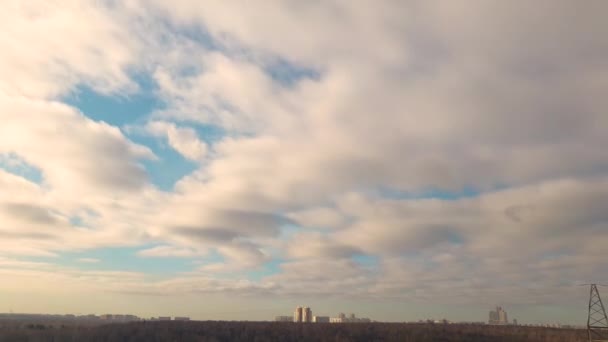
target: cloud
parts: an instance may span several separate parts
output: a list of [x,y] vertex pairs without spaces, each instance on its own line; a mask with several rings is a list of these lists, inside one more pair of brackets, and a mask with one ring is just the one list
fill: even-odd
[[[355,6],[347,2],[337,1],[321,5],[312,3],[295,5],[288,1],[277,1],[258,6],[229,4],[219,1],[208,1],[204,4],[188,0],[180,0],[169,6],[161,1],[155,2],[159,7],[168,13],[174,21],[180,24],[188,24],[203,25],[213,36],[229,45],[234,41],[250,47],[255,51],[269,52],[305,63],[320,64],[330,63],[337,59],[347,59],[356,51],[357,56],[363,55],[382,60],[393,54],[398,54],[402,44],[391,45],[391,39],[399,38],[396,32],[391,32],[388,28],[392,25],[401,26],[404,15],[408,18],[404,5],[385,2]],[[375,42],[372,49],[360,49],[360,41]],[[275,30],[279,26],[283,30]]]
[[175,257],[188,258],[202,256],[207,253],[204,251],[199,251],[194,249],[186,248],[181,248],[173,246],[166,245],[162,245],[138,251],[137,255],[141,257],[156,257],[160,258],[169,257]]
[[[150,209],[154,198],[160,197],[147,182],[146,172],[139,160],[156,158],[149,148],[134,143],[127,139],[118,128],[91,120],[69,106],[53,101],[0,95],[1,118],[4,123],[0,129],[0,153],[13,156],[23,163],[38,170],[42,176],[39,184],[12,173],[0,171],[0,183],[3,189],[0,199],[0,215],[3,219],[0,232],[6,238],[2,243],[4,253],[13,254],[52,255],[59,250],[87,248],[96,246],[141,242],[143,229],[132,224],[137,221],[142,222],[141,217],[134,217],[138,209]],[[73,224],[75,217],[81,221],[77,224]],[[128,199],[138,198],[137,202]]]
[[199,139],[195,131],[190,128],[179,128],[174,124],[158,121],[150,122],[145,126],[148,132],[156,136],[165,136],[167,139],[170,146],[186,158],[196,161],[200,161],[207,155],[207,145]]
[[[285,93],[258,65],[249,61],[232,58],[217,52],[200,51],[199,68],[192,73],[183,74],[179,69],[175,70],[168,68],[158,68],[153,76],[159,85],[162,96],[166,99],[169,107],[159,112],[159,116],[186,121],[192,121],[208,124],[216,125],[230,131],[243,132],[255,132],[289,120],[284,114],[289,104],[282,101],[280,96]],[[275,98],[271,101],[267,101],[268,98]]]
[[100,261],[99,259],[93,258],[79,258],[77,261],[81,263],[99,263]]
[[6,213],[16,218],[31,222],[37,224],[53,224],[57,223],[57,218],[50,213],[48,209],[28,204],[22,203],[6,203],[3,208],[6,212]]
[[317,258],[326,259],[347,259],[357,254],[362,254],[361,250],[357,248],[329,238],[321,234],[315,233],[301,233],[292,237],[287,250],[290,256],[296,259],[313,259]]
[[[540,9],[522,14],[525,25],[510,25],[522,12],[518,5],[480,4],[473,6],[452,6],[376,3],[368,9],[342,3],[316,7],[291,8],[286,2],[276,2],[271,10],[258,7],[242,14],[223,3],[207,3],[203,12],[194,2],[182,1],[166,8],[177,24],[202,26],[228,50],[201,54],[200,68],[186,74],[160,68],[155,76],[170,105],[160,114],[178,120],[191,120],[218,125],[236,134],[214,144],[215,155],[208,165],[178,183],[177,190],[185,197],[204,204],[210,195],[219,206],[282,212],[306,228],[334,228],[322,234],[294,234],[282,245],[284,255],[304,264],[309,260],[337,260],[345,266],[356,251],[379,258],[380,274],[362,273],[368,295],[408,293],[409,298],[429,298],[453,283],[468,300],[476,300],[469,288],[481,289],[485,286],[516,292],[512,286],[500,284],[513,282],[536,283],[535,272],[554,254],[578,255],[569,247],[577,239],[564,227],[581,227],[573,218],[586,217],[595,222],[603,222],[601,196],[588,193],[606,169],[607,160],[598,147],[607,143],[597,128],[606,126],[600,97],[584,95],[581,89],[594,94],[602,62],[594,57],[591,64],[580,63],[559,50],[580,47],[594,55],[606,55],[605,47],[590,34],[602,25],[595,14],[588,15],[593,24],[576,33],[552,34],[553,29],[561,30],[571,11],[565,3],[553,7],[546,32],[532,29],[542,16]],[[265,73],[266,62],[274,56],[319,71],[318,79],[304,78],[289,88]],[[457,193],[469,186],[483,193],[479,196],[450,201],[434,199],[387,199],[366,195],[387,188],[414,194],[436,189]],[[572,201],[581,204],[564,217],[559,197],[537,196],[537,191],[581,195]],[[275,19],[272,31],[259,20],[258,9]],[[443,280],[445,285],[419,290],[419,279],[428,282]],[[295,274],[286,266],[277,278],[282,285]],[[292,40],[295,28],[316,39]],[[321,272],[333,274],[331,265],[318,261]],[[243,56],[230,49],[236,44],[251,54]],[[516,257],[512,251],[521,249],[522,240],[531,245]],[[460,11],[470,11],[476,20],[468,20]],[[517,271],[517,265],[525,262],[531,269]],[[559,274],[546,272],[548,279],[560,279]],[[345,284],[324,291],[339,293]],[[474,279],[472,284],[462,280],[463,273]],[[595,224],[583,225],[596,232]],[[396,272],[400,266],[411,272]]]
[[347,218],[337,210],[329,208],[319,207],[290,213],[288,216],[293,219],[299,224],[306,227],[331,228],[341,227],[346,222]]
[[0,82],[0,91],[8,94],[47,98],[65,94],[81,81],[85,81],[95,89],[102,92],[110,92],[118,90],[133,90],[136,86],[127,75],[126,68],[135,62],[138,49],[138,41],[124,29],[121,21],[125,16],[102,3],[91,1],[76,1],[70,0],[58,2],[34,1],[25,4],[20,1],[10,1],[5,4],[5,9],[0,16],[0,20],[13,29],[0,35],[0,44],[7,52],[0,57],[0,71],[4,76]]
[[0,95],[0,107],[4,124],[0,130],[0,152],[16,154],[30,164],[40,169],[44,180],[49,186],[67,192],[73,192],[104,189],[119,192],[138,189],[145,185],[146,173],[142,166],[137,163],[138,158],[154,158],[153,153],[146,147],[132,143],[115,127],[88,119],[69,106],[56,102],[50,102],[19,97],[9,97]]
[[338,296],[346,296],[355,297],[364,296],[371,283],[374,283],[373,271],[362,267],[354,262],[349,260],[340,259],[336,260],[316,260],[305,259],[286,263],[281,266],[282,273],[268,277],[268,281],[281,285],[277,292],[288,295],[315,295],[328,298]]
[[[58,251],[120,245],[156,245],[137,253],[143,257],[206,257],[218,253],[220,260],[165,282],[147,282],[139,274],[110,287],[115,291],[157,293],[174,291],[334,295],[484,303],[497,300],[546,303],[561,302],[571,283],[603,273],[605,235],[608,157],[602,147],[608,145],[605,89],[608,47],[600,33],[608,30],[601,1],[575,7],[562,1],[541,3],[533,8],[516,3],[477,1],[464,5],[379,1],[362,5],[344,1],[296,4],[285,0],[253,5],[177,0],[170,3],[131,1],[125,4],[65,2],[65,6],[9,4],[2,20],[15,31],[0,33],[0,44],[19,47],[0,57],[0,120],[0,155],[10,155],[41,171],[40,184],[0,169],[0,209],[3,253],[52,255]],[[133,125],[162,140],[185,158],[198,162],[198,169],[180,179],[172,192],[158,192],[148,177],[143,161],[159,155],[127,129],[92,120],[60,100],[80,85],[108,95],[144,91],[134,79],[142,73],[163,106]],[[276,273],[254,281],[246,275],[272,260],[280,265]],[[223,132],[212,141],[194,128],[201,123]],[[88,275],[89,279],[103,278],[110,284],[114,275]],[[227,272],[243,281],[231,283],[223,278]],[[281,71],[298,76],[286,83]]]
[[[476,248],[475,255],[487,252],[506,257],[513,257],[510,249],[517,245],[521,248],[524,241],[531,244],[529,249],[518,252],[518,257],[538,257],[544,254],[572,251],[573,243],[583,243],[586,238],[578,233],[595,231],[596,225],[606,221],[604,199],[608,192],[605,180],[586,181],[572,180],[558,180],[531,186],[493,192],[474,198],[465,198],[458,200],[395,200],[346,197],[341,203],[341,210],[353,216],[354,222],[349,228],[335,233],[337,240],[351,243],[373,253],[387,253],[404,254],[444,248],[449,245]],[[513,208],[524,208],[517,213],[518,220],[513,220]]]

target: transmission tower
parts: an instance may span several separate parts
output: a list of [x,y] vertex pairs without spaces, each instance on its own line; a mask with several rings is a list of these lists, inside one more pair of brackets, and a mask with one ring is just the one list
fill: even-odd
[[589,341],[608,341],[608,318],[596,284],[590,284],[590,294],[588,312],[587,328]]

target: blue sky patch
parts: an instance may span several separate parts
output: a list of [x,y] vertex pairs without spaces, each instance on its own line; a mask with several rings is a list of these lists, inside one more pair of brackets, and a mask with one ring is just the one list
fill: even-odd
[[379,264],[380,259],[376,256],[364,254],[356,254],[351,257],[351,261],[352,260],[358,264],[365,267],[377,267]]
[[144,118],[154,111],[164,108],[164,104],[155,94],[157,86],[153,79],[149,75],[141,74],[133,77],[140,87],[140,91],[133,94],[102,94],[97,92],[88,86],[82,85],[62,100],[62,102],[77,108],[85,115],[95,121],[102,121],[115,126],[121,127],[126,125],[144,121]]
[[43,178],[41,170],[30,164],[18,156],[14,154],[10,153],[11,154],[0,154],[0,168],[8,172],[24,178],[32,182],[39,184],[41,183]]
[[451,244],[458,245],[463,245],[465,242],[464,238],[460,233],[453,231],[448,231],[444,234],[446,234],[446,238]]
[[479,190],[471,187],[465,187],[456,191],[451,191],[432,188],[416,192],[414,191],[400,191],[400,190],[382,187],[377,190],[378,194],[383,198],[399,200],[433,199],[448,200],[458,200],[464,198],[472,198],[480,195],[481,193]]
[[[80,86],[77,90],[63,100],[69,104],[79,109],[84,115],[93,120],[100,121],[123,128],[123,133],[135,143],[146,146],[152,150],[159,160],[145,160],[141,161],[147,172],[152,183],[164,191],[171,191],[178,180],[191,173],[198,168],[198,164],[185,158],[167,144],[166,138],[150,136],[137,130],[124,129],[128,127],[142,127],[153,112],[163,109],[165,105],[155,94],[156,86],[153,79],[143,74],[134,76],[140,87],[140,92],[126,95],[106,94],[99,93],[85,85]],[[189,122],[187,126],[179,125],[177,126],[190,128],[196,131],[198,138],[211,145],[226,135],[225,131],[217,126],[193,123]]]
[[266,263],[259,268],[246,273],[249,280],[255,281],[259,281],[268,276],[280,273],[280,266],[283,261],[279,259],[274,259]]
[[157,137],[140,135],[133,135],[130,139],[136,143],[147,146],[153,151],[158,158],[157,160],[143,160],[141,162],[145,168],[152,183],[160,189],[164,191],[171,191],[176,183],[183,177],[191,173],[198,168],[198,164],[185,158],[171,147],[167,145],[165,141]]
[[69,218],[69,222],[71,226],[79,227],[83,227],[84,225],[85,224],[83,219],[79,216],[73,216]]
[[[169,276],[184,272],[188,272],[193,270],[197,267],[193,262],[193,258],[174,257],[154,258],[143,258],[138,256],[137,252],[143,249],[149,248],[154,246],[139,246],[137,247],[109,247],[76,252],[58,253],[58,256],[53,258],[29,258],[30,260],[47,262],[62,266],[75,268],[83,270],[110,271],[120,271],[139,272],[156,276]],[[95,259],[99,262],[84,262],[80,259]]]

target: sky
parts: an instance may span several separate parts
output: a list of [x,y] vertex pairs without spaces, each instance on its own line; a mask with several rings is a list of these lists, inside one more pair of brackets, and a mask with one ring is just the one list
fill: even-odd
[[589,290],[576,284],[608,281],[608,95],[607,1],[447,1],[339,0],[318,1],[130,0],[5,0],[0,17],[0,312],[76,313],[129,313],[141,316],[178,315],[201,319],[264,320],[291,314],[297,305],[311,306],[313,314],[333,316],[343,311],[391,322],[443,317],[455,321],[486,321],[491,308],[501,304],[519,322],[584,323]]

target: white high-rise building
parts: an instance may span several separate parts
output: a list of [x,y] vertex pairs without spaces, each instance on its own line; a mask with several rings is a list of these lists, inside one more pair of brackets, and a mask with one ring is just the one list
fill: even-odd
[[505,325],[509,323],[507,313],[502,307],[498,306],[497,306],[495,311],[490,311],[489,316],[489,324]]
[[312,312],[310,308],[309,307],[305,307],[302,311],[303,316],[302,318],[302,322],[311,323],[312,321]]
[[297,307],[294,313],[294,317],[293,321],[297,323],[302,322],[303,320],[303,308],[301,307]]

